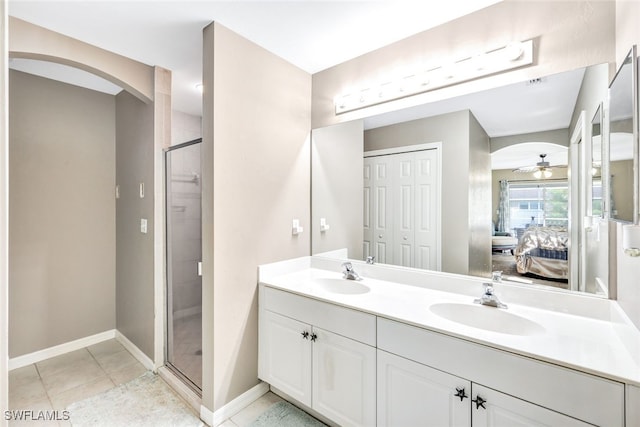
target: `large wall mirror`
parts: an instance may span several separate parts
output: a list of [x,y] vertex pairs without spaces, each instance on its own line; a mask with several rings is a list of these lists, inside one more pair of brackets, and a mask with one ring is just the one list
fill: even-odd
[[[375,261],[410,268],[420,268],[489,277],[492,270],[502,270],[509,280],[528,284],[589,291],[588,287],[569,284],[568,238],[571,180],[591,172],[591,163],[583,163],[582,170],[567,174],[571,133],[582,110],[588,110],[590,119],[597,106],[606,99],[608,81],[608,63],[593,66],[353,121],[312,130],[312,255],[348,248],[349,258],[362,260],[375,255]],[[539,261],[537,268],[524,265],[518,266],[518,256]],[[541,247],[536,241],[554,241],[554,247]],[[591,141],[591,126],[586,126],[586,141]]]
[[609,168],[610,178],[609,191],[610,205],[609,210],[611,219],[632,223],[637,216],[637,200],[634,188],[638,187],[637,178],[634,174],[634,160],[637,143],[637,120],[634,114],[634,107],[637,76],[636,65],[636,47],[634,46],[627,56],[618,70],[609,88]]

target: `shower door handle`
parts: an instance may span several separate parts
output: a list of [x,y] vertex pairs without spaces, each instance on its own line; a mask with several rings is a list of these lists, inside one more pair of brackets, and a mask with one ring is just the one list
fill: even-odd
[[200,278],[202,275],[202,263],[200,260],[197,264],[197,274]]

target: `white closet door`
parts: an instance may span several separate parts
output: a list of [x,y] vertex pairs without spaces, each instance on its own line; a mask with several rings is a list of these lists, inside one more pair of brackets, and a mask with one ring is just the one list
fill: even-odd
[[364,186],[363,189],[363,200],[364,204],[363,215],[363,256],[365,260],[369,256],[375,256],[373,249],[373,213],[372,204],[373,180],[372,178],[375,165],[372,158],[364,158],[363,173]]
[[427,150],[414,153],[415,185],[415,242],[414,246],[415,256],[414,267],[424,269],[439,270],[437,261],[438,253],[438,240],[437,217],[439,208],[438,204],[439,178],[437,150]]
[[363,194],[364,210],[364,233],[363,250],[364,256],[375,256],[377,262],[426,269],[439,270],[439,232],[438,226],[439,204],[439,176],[438,153],[436,149],[428,149],[419,151],[368,157],[364,159],[364,190]]
[[392,167],[393,183],[393,222],[394,226],[393,239],[393,254],[394,264],[407,267],[414,267],[415,249],[414,245],[416,204],[415,201],[415,153],[410,152],[388,156],[393,159]]
[[393,241],[392,188],[392,179],[391,170],[393,159],[388,156],[372,157],[373,167],[372,198],[373,224],[373,254],[376,258],[377,262],[383,263],[394,264],[392,245]]

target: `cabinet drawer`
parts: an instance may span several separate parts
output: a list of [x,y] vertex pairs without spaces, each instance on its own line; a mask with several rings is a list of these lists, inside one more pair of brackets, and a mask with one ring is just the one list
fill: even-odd
[[261,308],[272,311],[355,340],[372,346],[376,346],[376,316],[354,310],[304,297],[291,293],[271,288],[262,285]]
[[378,348],[458,376],[530,402],[599,426],[624,426],[624,388],[623,384],[492,348],[460,339],[382,318],[378,318]]

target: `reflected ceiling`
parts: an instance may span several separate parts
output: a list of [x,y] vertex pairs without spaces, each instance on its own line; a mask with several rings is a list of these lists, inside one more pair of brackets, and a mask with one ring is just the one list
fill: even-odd
[[365,119],[365,129],[370,129],[406,121],[468,109],[470,109],[490,137],[521,134],[546,130],[565,129],[569,126],[584,74],[584,68],[545,77],[532,82],[523,82],[414,107]]

